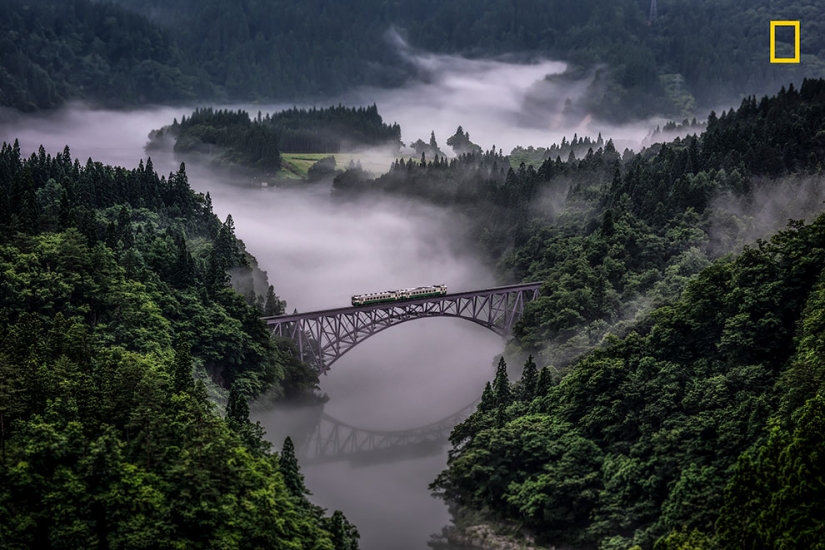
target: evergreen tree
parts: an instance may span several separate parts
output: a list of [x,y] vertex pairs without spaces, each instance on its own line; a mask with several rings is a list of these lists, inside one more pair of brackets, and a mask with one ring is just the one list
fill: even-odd
[[263,316],[274,316],[284,314],[286,303],[280,300],[274,291],[274,287],[270,285],[267,290],[265,302],[263,309]]
[[484,389],[482,395],[481,400],[478,406],[478,410],[482,412],[488,412],[494,410],[496,406],[495,396],[494,396],[491,384],[489,381],[487,381]]
[[31,169],[27,164],[14,180],[11,204],[18,207],[11,213],[13,219],[17,222],[15,225],[16,229],[24,233],[35,234],[38,232],[38,223],[39,219],[37,198]]
[[525,363],[520,383],[520,400],[527,403],[531,402],[536,395],[536,390],[538,379],[538,374],[537,367],[532,355],[530,355]]
[[290,437],[286,437],[283,446],[282,452],[279,458],[279,469],[284,479],[286,486],[289,491],[295,498],[302,499],[307,495],[311,494],[304,484],[304,477],[300,470],[298,462],[296,457],[293,443]]
[[172,281],[175,286],[179,288],[187,288],[195,283],[195,265],[194,260],[188,250],[184,237],[178,234],[174,238],[176,245],[176,253],[175,262],[172,271]]
[[545,396],[549,390],[552,385],[552,375],[548,367],[543,367],[539,372],[538,381],[537,379],[535,394],[538,397]]
[[64,230],[74,225],[74,223],[71,206],[69,200],[66,190],[64,189],[61,194],[58,213],[58,229]]
[[115,228],[117,241],[122,243],[124,251],[130,249],[134,243],[134,238],[131,225],[131,216],[129,211],[126,206],[122,206],[118,214]]
[[360,534],[354,525],[350,523],[340,510],[336,510],[330,518],[326,522],[326,529],[330,534],[334,550],[359,550],[358,541]]
[[499,404],[496,409],[495,424],[497,428],[503,428],[507,421],[507,417],[506,406],[502,404]]
[[214,297],[222,289],[227,287],[229,283],[229,277],[224,263],[219,256],[217,250],[213,247],[208,256],[205,278],[206,287],[210,295]]
[[502,356],[498,364],[492,388],[495,399],[496,407],[504,407],[509,406],[512,402],[512,395],[507,370],[507,364]]
[[105,241],[106,246],[113,250],[116,250],[118,246],[117,231],[116,226],[114,222],[110,222],[107,226],[106,230],[106,234]]
[[226,409],[226,419],[239,425],[243,425],[249,422],[249,408],[247,400],[240,392],[237,384],[233,384],[229,396]]
[[604,236],[612,236],[615,232],[615,227],[612,210],[608,209],[604,212],[602,221],[601,234]]
[[172,377],[173,389],[175,393],[183,393],[181,392],[191,393],[194,384],[192,370],[191,348],[189,343],[180,339],[175,349],[175,356],[172,371]]

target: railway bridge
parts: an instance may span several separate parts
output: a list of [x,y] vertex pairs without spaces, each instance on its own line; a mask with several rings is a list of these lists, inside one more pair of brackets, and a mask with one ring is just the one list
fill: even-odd
[[295,343],[301,360],[314,365],[320,373],[325,373],[333,363],[358,344],[381,331],[405,322],[429,317],[449,317],[465,319],[480,325],[504,337],[510,334],[516,323],[523,315],[525,304],[540,297],[541,282],[513,285],[379,304],[283,315],[263,318],[273,336],[290,337]]

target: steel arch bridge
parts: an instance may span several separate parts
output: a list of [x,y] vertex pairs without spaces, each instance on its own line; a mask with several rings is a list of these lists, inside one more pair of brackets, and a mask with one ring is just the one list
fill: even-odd
[[297,445],[296,454],[303,465],[308,465],[375,456],[383,452],[407,449],[445,443],[454,427],[472,414],[477,409],[477,399],[452,415],[427,425],[405,430],[374,430],[355,427],[340,421],[325,413],[321,414],[320,420],[311,434]]
[[412,320],[433,317],[451,317],[465,319],[485,327],[502,336],[507,336],[523,314],[526,303],[539,297],[542,283],[537,282],[506,286],[368,306],[349,307],[263,318],[273,336],[290,337],[295,343],[301,360],[313,364],[320,373],[326,372],[334,362],[358,344],[370,337],[393,326]]

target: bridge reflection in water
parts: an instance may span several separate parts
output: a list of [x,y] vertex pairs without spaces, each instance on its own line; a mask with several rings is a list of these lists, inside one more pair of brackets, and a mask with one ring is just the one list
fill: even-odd
[[447,442],[453,427],[467,418],[475,411],[478,401],[476,400],[450,416],[424,426],[401,430],[375,430],[356,427],[340,421],[325,413],[321,413],[319,421],[314,430],[298,443],[296,453],[302,466],[346,460],[356,463],[368,464],[439,453]]

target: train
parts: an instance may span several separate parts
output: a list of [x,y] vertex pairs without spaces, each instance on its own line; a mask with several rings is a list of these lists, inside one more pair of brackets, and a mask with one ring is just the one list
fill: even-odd
[[362,306],[380,303],[393,302],[437,296],[442,296],[447,294],[447,286],[442,284],[436,284],[436,285],[379,292],[352,296],[352,306]]

